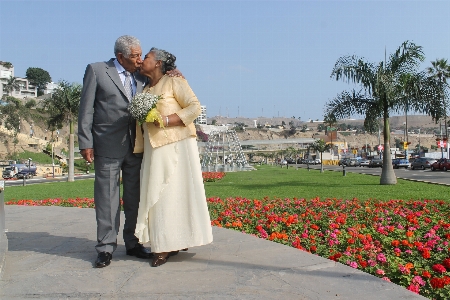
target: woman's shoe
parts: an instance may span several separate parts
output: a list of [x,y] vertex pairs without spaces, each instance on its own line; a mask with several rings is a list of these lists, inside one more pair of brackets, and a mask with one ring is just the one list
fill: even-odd
[[188,251],[188,248],[183,248],[185,249],[177,250],[178,251],[173,251],[169,252],[169,256],[174,256],[178,254],[180,250],[181,251]]
[[166,263],[169,257],[171,256],[170,253],[167,253],[165,256],[161,254],[155,254],[155,255],[151,264],[152,267],[157,267]]

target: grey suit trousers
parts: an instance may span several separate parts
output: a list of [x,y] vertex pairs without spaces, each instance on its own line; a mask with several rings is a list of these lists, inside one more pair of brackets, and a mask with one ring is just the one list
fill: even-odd
[[142,157],[138,157],[134,155],[130,143],[130,148],[124,157],[116,158],[110,158],[96,155],[94,156],[96,177],[94,185],[94,199],[96,208],[97,230],[97,235],[98,243],[96,247],[97,252],[106,252],[113,253],[117,246],[117,236],[119,231],[120,221],[120,171],[122,171],[123,202],[125,219],[123,234],[126,249],[131,249],[140,241],[134,236],[140,197],[140,172]]

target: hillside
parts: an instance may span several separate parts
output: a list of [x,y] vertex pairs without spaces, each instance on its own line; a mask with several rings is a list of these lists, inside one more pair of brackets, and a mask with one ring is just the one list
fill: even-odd
[[[229,118],[217,116],[208,118],[208,124],[215,120],[218,125],[223,124],[229,124],[242,123],[248,126],[245,131],[237,133],[240,140],[268,140],[307,137],[323,137],[324,132],[317,132],[317,126],[323,122],[317,121],[313,121],[305,122],[297,119],[287,118]],[[36,152],[41,152],[45,147],[51,137],[51,133],[46,129],[44,125],[36,124],[30,124],[22,120],[19,136],[18,134],[18,143],[15,147],[15,151],[20,152],[24,150]],[[414,147],[418,143],[420,137],[420,144],[429,148],[436,143],[434,134],[432,133],[433,129],[437,130],[440,124],[435,124],[429,116],[408,116],[408,129],[421,128],[421,135],[408,133],[408,139]],[[336,141],[345,141],[352,147],[362,147],[365,143],[373,147],[379,144],[378,138],[378,134],[373,135],[367,134],[356,134],[352,132],[337,132]],[[0,158],[3,159],[9,154],[14,153],[14,139],[12,133],[8,131],[2,124],[0,127],[0,136],[2,141],[0,144]],[[281,125],[283,121],[287,124],[294,120],[294,125],[300,128],[305,125],[308,127],[308,131],[304,132],[296,130],[295,134],[291,135],[285,130],[276,130],[260,129],[254,128],[255,120],[257,124]],[[391,145],[394,145],[395,139],[403,140],[403,136],[405,117],[403,116],[390,117],[391,131],[392,129]],[[60,154],[62,149],[68,150],[67,138],[68,136],[68,128],[64,128],[59,131],[59,137],[54,132],[54,137],[58,139],[55,145],[55,153]],[[343,120],[338,122],[338,124],[343,123],[354,126],[363,126],[363,119],[357,120]],[[30,137],[31,128],[34,136]]]
[[[240,140],[254,140],[277,139],[309,137],[322,138],[326,139],[323,132],[317,132],[317,125],[324,123],[320,121],[312,121],[306,122],[289,118],[229,118],[217,116],[208,119],[209,124],[212,120],[216,120],[217,124],[230,124],[231,126],[236,123],[242,123],[248,126],[245,131],[237,133]],[[408,117],[408,140],[414,148],[417,143],[430,149],[432,145],[436,144],[436,137],[432,130],[438,130],[440,124],[435,124],[431,117],[425,116],[414,115]],[[353,132],[338,132],[334,140],[348,143],[349,147],[356,147],[360,148],[364,145],[370,145],[372,148],[383,142],[382,132],[379,138],[378,134],[356,134]],[[404,141],[405,116],[395,116],[390,118],[391,136],[391,147],[395,148],[395,140]],[[304,132],[296,131],[294,135],[289,135],[287,131],[284,131],[254,128],[255,120],[257,124],[281,125],[283,121],[287,124],[294,120],[294,125],[301,128],[303,125],[307,125],[308,131]],[[363,126],[364,119],[355,119],[353,120],[346,120],[338,121],[338,125],[342,123],[354,126]],[[420,128],[420,135],[416,133],[411,133],[411,130]]]

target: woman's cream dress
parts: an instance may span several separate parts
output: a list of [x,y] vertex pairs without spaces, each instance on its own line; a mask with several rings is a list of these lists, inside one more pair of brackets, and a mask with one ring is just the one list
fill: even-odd
[[152,252],[158,253],[178,250],[207,244],[212,242],[212,229],[205,194],[197,143],[195,137],[190,137],[158,147],[153,148],[150,142],[147,126],[144,125],[144,152],[141,170],[141,190],[140,203],[135,234],[142,243],[150,242]]

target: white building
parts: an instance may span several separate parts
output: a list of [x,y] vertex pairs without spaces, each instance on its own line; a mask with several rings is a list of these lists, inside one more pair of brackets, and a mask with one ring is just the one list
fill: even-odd
[[206,110],[206,106],[201,106],[201,114],[196,118],[198,119],[194,120],[194,124],[202,124],[206,125],[207,123],[207,117]]
[[58,83],[57,83],[52,82],[48,83],[45,90],[44,91],[44,95],[48,94],[52,94],[53,92],[59,85]]
[[26,78],[16,77],[16,80],[20,87],[18,90],[14,90],[9,94],[4,90],[4,85],[6,85],[10,77],[14,77],[14,68],[12,64],[0,61],[0,96],[9,95],[14,97],[20,99],[31,97],[37,97],[37,91],[36,87],[30,84]]

